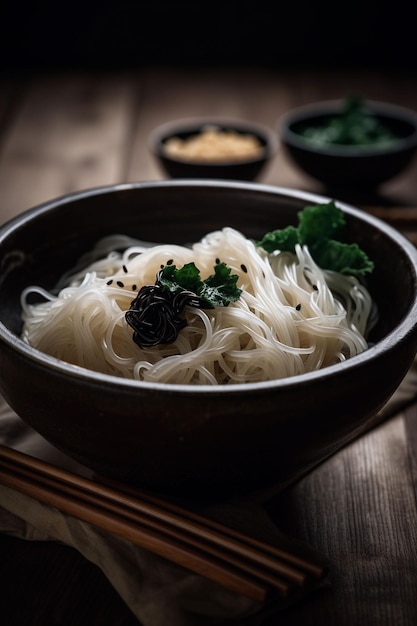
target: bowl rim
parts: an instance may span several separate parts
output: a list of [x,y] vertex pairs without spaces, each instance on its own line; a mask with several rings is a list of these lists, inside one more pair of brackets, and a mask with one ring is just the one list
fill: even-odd
[[340,113],[340,109],[345,98],[334,99],[312,102],[292,108],[281,115],[276,122],[276,130],[283,144],[292,146],[312,154],[318,154],[326,156],[357,159],[392,155],[405,150],[417,148],[417,113],[406,107],[388,102],[369,99],[364,99],[370,109],[378,115],[389,117],[409,123],[413,128],[412,133],[406,137],[400,138],[391,144],[377,149],[366,146],[334,145],[322,146],[316,146],[304,139],[297,133],[292,130],[292,125],[298,122],[312,120],[317,117]]
[[[100,373],[80,366],[71,364],[49,355],[27,344],[0,321],[0,342],[5,343],[22,357],[29,359],[36,365],[85,382],[91,382],[97,385],[119,390],[146,389],[157,393],[166,392],[172,395],[191,395],[195,396],[233,394],[243,395],[257,393],[283,387],[292,387],[324,377],[330,380],[340,372],[351,370],[372,358],[378,358],[391,346],[394,335],[400,342],[409,336],[411,327],[417,326],[417,292],[406,317],[380,341],[363,352],[344,361],[325,368],[291,377],[245,384],[233,383],[226,385],[198,385],[150,382],[123,378],[112,375]],[[121,191],[145,188],[162,188],[211,187],[227,189],[237,189],[282,196],[308,203],[324,203],[334,199],[324,195],[280,186],[243,181],[208,179],[177,179],[154,181],[120,183],[94,187],[66,194],[42,203],[24,211],[0,226],[0,243],[23,224],[40,215],[77,200],[96,195],[105,195]],[[343,201],[334,200],[344,212],[370,224],[382,231],[388,237],[399,242],[415,268],[414,280],[417,284],[417,248],[401,233],[380,219]]]
[[[226,169],[257,163],[273,158],[277,152],[279,147],[278,138],[274,129],[260,122],[251,121],[243,118],[235,118],[215,115],[213,116],[201,116],[181,118],[165,122],[155,127],[148,135],[148,148],[157,158],[161,158],[172,163],[177,163],[186,166],[202,168],[224,167]],[[194,161],[170,156],[162,148],[163,141],[182,132],[198,132],[202,127],[210,125],[224,127],[229,129],[256,135],[266,142],[261,156],[236,160],[224,160]]]

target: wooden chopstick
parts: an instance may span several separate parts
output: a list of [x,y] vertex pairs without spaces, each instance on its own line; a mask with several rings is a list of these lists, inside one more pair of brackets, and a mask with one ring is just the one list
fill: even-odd
[[[151,523],[142,517],[127,514],[116,506],[102,505],[100,499],[92,495],[87,498],[78,495],[75,489],[68,485],[63,488],[61,484],[48,477],[40,483],[30,474],[29,470],[23,470],[4,460],[0,460],[0,481],[5,483],[43,501],[48,497],[47,503],[54,506],[62,511],[76,516],[133,542],[173,561],[217,581],[226,576],[233,589],[242,592],[242,584],[247,595],[251,595],[255,599],[265,601],[267,589],[258,589],[259,585],[246,581],[239,573],[243,563],[232,556],[227,558],[217,549],[212,547],[208,555],[206,545],[190,540],[178,531],[168,529],[168,540],[164,535],[166,529],[161,524]],[[290,586],[287,582],[260,570],[248,563],[243,567],[255,580],[259,579],[282,595],[287,595]],[[184,548],[184,543],[197,549],[190,551]],[[222,565],[223,560],[226,566]]]
[[[250,557],[267,566],[272,566],[270,558],[277,559],[281,562],[290,564],[304,573],[318,579],[322,579],[326,574],[329,568],[323,559],[309,559],[270,544],[261,541],[209,518],[196,513],[171,502],[127,484],[123,484],[106,477],[99,476],[97,479],[138,500],[155,504],[158,508],[169,511],[173,520],[177,515],[183,525],[185,520],[195,524],[196,531],[201,535],[208,527],[211,539],[217,531],[216,541],[220,544],[229,548],[233,546],[243,554],[252,548]],[[187,526],[192,532],[192,526]]]
[[[0,482],[61,511],[126,539],[137,545],[147,549],[177,564],[217,582],[229,589],[237,592],[261,603],[265,602],[270,594],[271,585],[267,585],[251,575],[246,574],[205,554],[201,554],[173,540],[167,541],[164,536],[155,531],[145,530],[137,523],[130,522],[122,517],[109,516],[109,512],[68,494],[65,488],[61,491],[56,491],[34,480],[29,479],[18,472],[8,470],[2,465],[0,469]],[[277,588],[278,595],[287,595],[290,587],[283,582],[281,588]]]
[[215,524],[191,512],[149,495],[147,500],[137,497],[145,492],[126,487],[114,482],[112,487],[96,483],[6,447],[0,445],[0,482],[20,491],[62,511],[91,523],[217,582],[230,589],[263,603],[273,592],[285,597],[295,587],[301,587],[307,582],[310,575],[322,577],[325,567],[302,559],[300,570],[291,561],[291,554],[272,551],[272,557],[267,554],[267,546],[238,533],[234,535],[232,530],[219,524]]
[[[40,471],[43,475],[47,474],[64,482],[75,486],[78,490],[82,489],[95,496],[99,495],[102,500],[111,501],[116,500],[118,509],[122,504],[127,509],[131,509],[136,514],[143,513],[155,520],[165,522],[171,526],[205,539],[211,543],[215,543],[224,549],[235,550],[240,554],[280,573],[291,579],[298,584],[302,584],[305,580],[305,573],[310,574],[317,578],[321,578],[324,574],[326,569],[323,564],[307,560],[289,552],[261,542],[182,507],[173,504],[168,501],[128,485],[105,478],[100,477],[99,480],[105,480],[105,484],[94,482],[50,465],[29,456],[32,471]],[[10,458],[20,454],[13,450],[0,448],[1,456]],[[273,555],[274,559],[268,559],[268,553]],[[294,564],[294,570],[285,565]],[[299,569],[304,574],[300,575]]]

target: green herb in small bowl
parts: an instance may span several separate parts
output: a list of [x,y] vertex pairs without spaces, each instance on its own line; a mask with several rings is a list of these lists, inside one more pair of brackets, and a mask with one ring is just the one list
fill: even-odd
[[299,129],[299,134],[308,141],[320,146],[333,145],[380,147],[386,147],[400,138],[389,128],[381,120],[367,105],[361,97],[352,96],[345,99],[340,113],[329,117],[316,125],[307,124]]
[[337,100],[318,102],[293,109],[279,119],[278,130],[284,150],[299,169],[306,174],[322,183],[330,190],[343,188],[353,191],[358,187],[372,189],[400,174],[409,166],[417,150],[417,113],[409,109],[396,105],[368,100],[358,96],[350,96],[342,100]]

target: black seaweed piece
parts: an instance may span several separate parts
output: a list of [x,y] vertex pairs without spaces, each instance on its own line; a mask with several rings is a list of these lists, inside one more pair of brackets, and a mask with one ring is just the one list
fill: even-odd
[[212,308],[208,303],[191,292],[186,290],[176,293],[171,291],[160,284],[157,277],[156,285],[143,286],[125,314],[126,321],[134,329],[133,338],[134,342],[141,348],[151,347],[156,345],[173,343],[182,329],[188,324],[182,313],[186,305],[204,308]]

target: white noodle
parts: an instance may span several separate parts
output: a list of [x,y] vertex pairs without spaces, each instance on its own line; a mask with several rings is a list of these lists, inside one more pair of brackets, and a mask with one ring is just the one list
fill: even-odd
[[[366,338],[374,308],[369,292],[356,278],[322,270],[316,265],[305,247],[297,246],[295,253],[267,253],[233,228],[226,228],[209,234],[190,248],[176,245],[159,245],[149,248],[128,238],[129,246],[123,253],[113,251],[66,276],[66,283],[55,296],[38,287],[29,287],[22,292],[23,326],[22,337],[27,343],[59,359],[90,369],[122,377],[148,381],[190,384],[221,384],[255,382],[293,376],[318,369],[347,359],[368,348]],[[188,323],[173,343],[142,349],[132,340],[132,331],[125,319],[125,313],[142,286],[153,285],[160,267],[171,260],[178,268],[193,260],[204,279],[211,275],[217,260],[225,262],[239,278],[238,285],[243,291],[239,300],[227,306],[203,310],[187,306],[184,313]],[[30,304],[33,294],[43,297],[45,302]],[[107,246],[121,240],[116,237],[107,240]],[[105,253],[103,243],[95,251]]]

